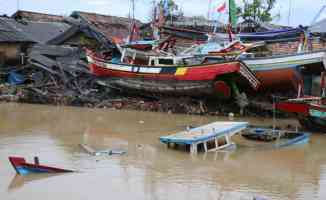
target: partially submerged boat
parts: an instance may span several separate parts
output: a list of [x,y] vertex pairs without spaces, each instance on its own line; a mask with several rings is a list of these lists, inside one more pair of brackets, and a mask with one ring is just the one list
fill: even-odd
[[247,128],[248,124],[247,122],[216,122],[195,128],[188,128],[187,130],[173,134],[168,136],[164,136],[160,137],[160,141],[168,146],[168,147],[173,144],[177,145],[190,146],[190,153],[197,153],[201,146],[205,152],[216,151],[221,150],[225,150],[233,148],[237,145],[231,141],[231,137],[239,133],[243,130]]
[[302,126],[310,130],[317,131],[321,131],[325,132],[326,130],[326,98],[324,97],[303,97],[301,98],[291,99],[281,102],[277,103],[276,108],[281,111],[292,113],[296,114],[297,117]]
[[272,129],[260,128],[248,128],[241,134],[245,139],[261,142],[267,143],[271,143],[271,147],[275,148],[290,147],[288,146],[300,145],[308,143],[310,139],[310,133],[281,130]]
[[33,158],[35,159],[35,162],[33,163],[29,163],[22,157],[9,157],[9,160],[12,165],[14,168],[17,174],[22,175],[27,175],[33,173],[65,173],[74,172],[73,170],[69,170],[60,168],[53,167],[42,165],[39,164],[38,159],[37,157]]
[[310,130],[316,131],[320,131],[325,132],[326,130],[326,71],[321,76],[321,85],[322,93],[320,97],[315,97],[307,96],[301,97],[294,99],[289,99],[285,101],[278,102],[276,105],[276,109],[284,112],[297,114],[296,115],[301,125]]

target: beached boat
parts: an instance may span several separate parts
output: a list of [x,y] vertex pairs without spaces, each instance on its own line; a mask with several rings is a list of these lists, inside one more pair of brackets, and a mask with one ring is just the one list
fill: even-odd
[[273,42],[288,41],[293,40],[297,40],[304,31],[303,29],[299,28],[286,28],[288,29],[283,29],[268,31],[263,32],[247,33],[242,33],[238,34],[238,36],[241,40],[242,41],[247,41],[245,42],[252,41],[258,41]]
[[309,133],[299,132],[280,130],[261,128],[247,128],[241,135],[245,138],[251,140],[269,143],[271,143],[273,148],[290,147],[288,146],[300,145],[308,143],[310,139],[310,135]]
[[297,88],[298,82],[302,80],[300,73],[300,67],[309,66],[309,68],[317,73],[325,70],[324,60],[326,59],[326,51],[319,51],[317,52],[310,52],[300,53],[288,55],[275,56],[263,58],[242,58],[241,60],[255,73],[258,78],[262,83],[263,87],[268,87],[291,84]]
[[[326,51],[318,51],[316,52],[308,52],[300,53],[285,55],[281,55],[258,58],[254,58],[246,57],[246,54],[239,56],[238,59],[245,63],[255,74],[261,83],[262,89],[271,88],[286,89],[295,87],[297,89],[298,85],[302,82],[303,78],[300,72],[300,67],[307,67],[310,72],[319,73],[326,69],[324,62],[326,58]],[[207,62],[215,62],[216,60],[222,58],[209,56],[207,58]]]
[[27,163],[25,159],[22,157],[9,157],[9,160],[12,165],[14,168],[17,174],[22,175],[26,175],[32,173],[62,173],[75,172],[72,170],[70,170],[58,168],[42,165],[41,166],[38,162],[38,158],[36,156],[35,163]]
[[248,124],[247,122],[215,122],[210,124],[194,128],[188,128],[187,130],[174,134],[167,136],[163,136],[159,138],[161,142],[168,145],[168,148],[172,144],[177,145],[190,146],[190,153],[197,153],[200,147],[202,146],[204,151],[206,152],[222,150],[226,150],[232,148],[236,146],[231,140],[232,136],[239,133],[243,130],[247,128]]
[[[87,49],[87,57],[89,64],[90,71],[97,76],[118,78],[121,80],[114,83],[122,88],[160,93],[179,94],[200,96],[204,94],[210,93],[213,95],[220,92],[223,96],[229,96],[236,87],[236,83],[246,84],[256,90],[259,87],[260,83],[255,76],[245,64],[240,61],[222,61],[210,64],[187,64],[189,63],[193,63],[194,57],[182,57],[168,56],[162,57],[150,56],[147,65],[129,64],[119,62],[115,63],[100,57]],[[136,82],[138,84],[129,84]],[[203,88],[207,88],[207,90],[202,90]]]

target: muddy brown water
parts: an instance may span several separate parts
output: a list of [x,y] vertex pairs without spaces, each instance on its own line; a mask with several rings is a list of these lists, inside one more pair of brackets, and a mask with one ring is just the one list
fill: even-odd
[[[158,141],[159,136],[169,134],[182,129],[187,125],[199,125],[215,121],[228,119],[220,117],[206,117],[130,111],[114,111],[67,107],[59,107],[21,104],[0,104],[0,200],[28,199],[39,200],[85,200],[108,199],[161,200],[242,200],[250,199],[254,196],[260,196],[269,199],[290,200],[295,199],[326,200],[326,135],[317,132],[313,135],[310,143],[299,147],[283,149],[257,149],[253,146],[239,145],[236,151],[201,154],[191,156],[185,152],[168,149]],[[39,156],[41,163],[78,170],[78,173],[55,175],[39,175],[17,176],[7,160],[10,155],[23,156],[32,162],[33,156]],[[92,157],[79,148],[79,143],[85,143],[97,149],[103,149],[114,148],[127,150],[128,154],[121,156],[103,156]],[[270,125],[273,121],[269,119],[239,119],[234,119],[240,121],[245,120],[257,125]],[[297,125],[295,120],[277,121],[279,123]],[[244,140],[239,136],[234,139],[239,143]]]

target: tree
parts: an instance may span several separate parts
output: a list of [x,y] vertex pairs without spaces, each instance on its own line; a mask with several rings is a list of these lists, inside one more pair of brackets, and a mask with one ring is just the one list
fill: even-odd
[[251,20],[265,22],[269,22],[273,20],[273,18],[271,14],[271,10],[275,7],[276,0],[255,0],[251,1],[251,3],[246,0],[244,0],[244,7],[239,9],[240,16],[245,20]]
[[[157,0],[152,0],[151,5],[151,9],[150,7],[148,18],[147,16],[147,21],[154,21],[159,19],[160,14],[163,14],[166,19],[171,19],[175,20],[181,17],[181,19],[184,15],[182,8],[176,4],[174,0],[163,0],[155,1]],[[165,2],[167,2],[167,6],[166,7]]]

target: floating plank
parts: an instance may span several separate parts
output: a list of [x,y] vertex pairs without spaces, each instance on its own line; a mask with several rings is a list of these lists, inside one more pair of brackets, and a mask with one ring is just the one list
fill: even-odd
[[107,155],[122,155],[128,153],[125,150],[115,149],[100,150],[98,151],[95,150],[91,147],[85,144],[80,144],[79,146],[85,151],[90,154],[94,156]]

